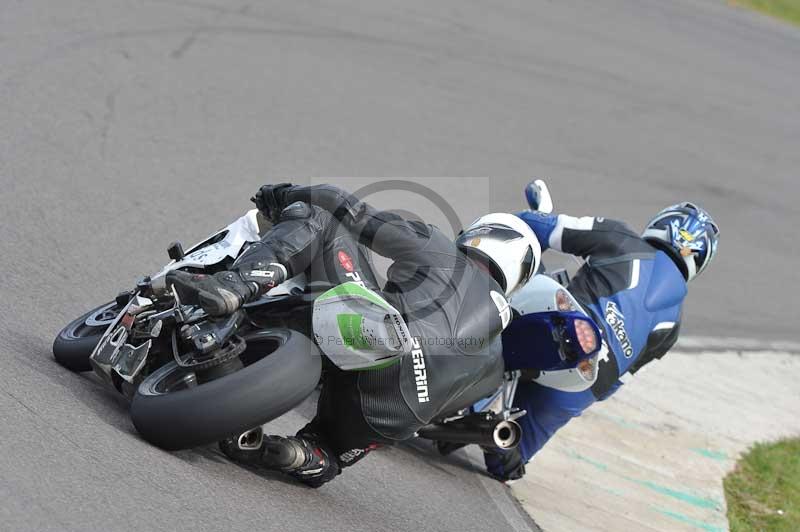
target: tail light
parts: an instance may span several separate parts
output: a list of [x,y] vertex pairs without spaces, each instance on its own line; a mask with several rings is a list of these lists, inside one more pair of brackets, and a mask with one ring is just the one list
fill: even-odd
[[587,354],[595,351],[598,346],[598,339],[595,331],[587,321],[583,320],[575,320],[574,322],[576,334],[582,351]]

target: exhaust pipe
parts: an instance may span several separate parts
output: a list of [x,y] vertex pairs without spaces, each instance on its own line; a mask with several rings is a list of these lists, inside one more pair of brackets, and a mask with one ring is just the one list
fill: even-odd
[[516,421],[508,420],[497,420],[487,419],[482,416],[469,416],[451,422],[429,425],[419,430],[418,434],[421,438],[445,442],[467,444],[475,444],[485,447],[504,450],[513,449],[519,445],[522,435],[522,429]]

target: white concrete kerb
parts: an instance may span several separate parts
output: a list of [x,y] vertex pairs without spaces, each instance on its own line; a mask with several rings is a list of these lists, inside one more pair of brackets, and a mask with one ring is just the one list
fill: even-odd
[[595,405],[560,431],[532,461],[525,479],[513,485],[511,490],[544,531],[624,530],[661,531],[688,530],[722,531],[728,528],[722,480],[733,468],[739,456],[754,443],[800,435],[800,387],[797,382],[800,369],[800,345],[784,342],[692,337],[682,339],[675,351],[645,368],[608,401]]

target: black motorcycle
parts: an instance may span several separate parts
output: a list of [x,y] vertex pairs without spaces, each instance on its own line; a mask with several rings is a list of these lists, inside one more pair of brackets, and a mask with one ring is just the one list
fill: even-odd
[[[248,244],[260,240],[266,226],[255,209],[185,253],[177,242],[168,249],[172,261],[159,273],[138,282],[136,288],[74,320],[59,333],[52,348],[57,361],[72,371],[94,371],[110,386],[131,400],[131,416],[136,429],[148,442],[171,451],[209,444],[257,428],[296,407],[313,392],[323,376],[323,354],[312,340],[311,319],[314,300],[332,286],[306,282],[302,275],[283,283],[258,300],[224,318],[211,318],[199,307],[184,304],[166,282],[166,274],[173,270],[210,274],[229,269]],[[525,413],[510,408],[519,375],[510,372],[474,386],[447,415],[419,431],[418,436],[443,442],[507,449],[517,446],[521,438],[521,429],[514,420]],[[441,445],[441,451],[451,450],[453,445]],[[479,400],[483,407],[472,407]]]

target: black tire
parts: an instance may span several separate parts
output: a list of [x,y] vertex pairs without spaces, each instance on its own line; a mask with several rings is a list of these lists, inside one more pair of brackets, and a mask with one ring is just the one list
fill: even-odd
[[[257,427],[282,415],[298,405],[313,392],[321,375],[321,352],[312,341],[300,333],[287,329],[273,329],[255,332],[245,337],[247,348],[241,357],[246,367],[214,380],[191,387],[179,385],[181,378],[191,374],[172,361],[146,378],[140,385],[132,401],[131,414],[135,427],[145,440],[165,450],[180,450],[209,444]],[[169,390],[174,384],[182,389]]]
[[100,306],[90,311],[69,323],[57,336],[53,345],[53,354],[57,362],[69,370],[77,372],[84,372],[93,370],[89,361],[89,357],[116,315],[112,315],[114,311],[119,309],[116,303],[112,302]]

